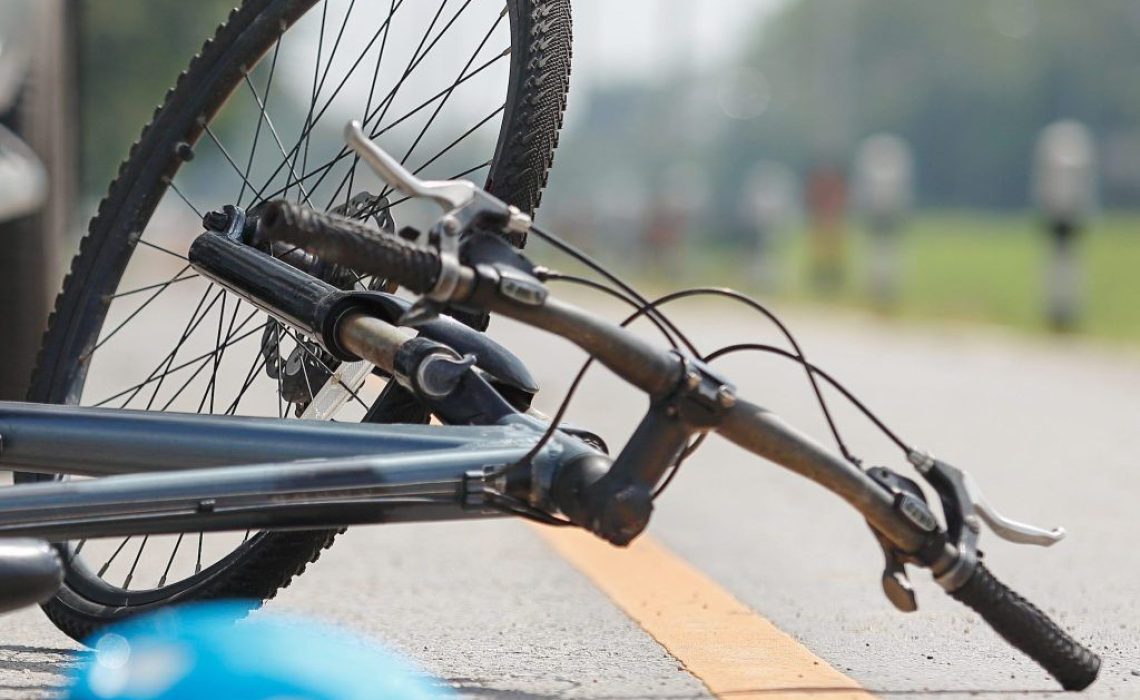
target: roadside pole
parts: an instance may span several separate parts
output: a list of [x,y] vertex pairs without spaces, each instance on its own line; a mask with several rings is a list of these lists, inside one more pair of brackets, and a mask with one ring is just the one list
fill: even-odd
[[743,184],[740,217],[754,239],[752,277],[759,290],[766,293],[779,292],[787,283],[785,271],[787,263],[781,255],[781,240],[785,235],[790,222],[795,218],[798,195],[795,177],[789,168],[780,163],[772,161],[758,161]]
[[1038,140],[1034,170],[1034,196],[1050,240],[1051,254],[1046,282],[1045,307],[1047,323],[1056,331],[1072,331],[1078,326],[1082,315],[1082,284],[1077,242],[1095,208],[1096,168],[1095,148],[1092,135],[1085,126],[1075,121],[1067,120],[1054,123],[1043,130]]
[[900,261],[899,240],[903,226],[913,204],[913,157],[907,141],[890,134],[877,134],[864,139],[858,149],[855,164],[855,188],[857,205],[866,223],[870,236],[868,256],[868,279],[871,298],[876,308],[888,311],[899,302],[901,268]]

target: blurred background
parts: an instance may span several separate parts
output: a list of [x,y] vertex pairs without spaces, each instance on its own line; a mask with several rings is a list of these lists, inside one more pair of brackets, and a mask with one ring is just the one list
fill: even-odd
[[[950,318],[1135,341],[1140,335],[1140,222],[1135,215],[1140,186],[1140,5],[1124,0],[1074,4],[1056,0],[981,0],[967,5],[905,0],[743,0],[700,3],[667,0],[577,1],[575,68],[567,126],[542,212],[548,223],[615,260],[640,261],[662,286],[711,280],[815,303],[869,308],[910,318]],[[1051,139],[1044,130],[1066,120]]]
[[[539,219],[654,289],[701,282],[734,286],[797,303],[863,309],[904,319],[952,319],[1131,342],[1140,336],[1140,40],[1140,6],[1130,0],[1073,3],[1060,0],[983,0],[967,5],[907,0],[722,0],[704,4],[681,0],[575,0],[575,63],[567,121]],[[151,111],[234,0],[0,0],[2,121],[38,151],[47,176],[38,208],[7,220],[0,272],[0,296],[10,340],[0,390],[5,398],[20,397],[48,304],[84,225]]]

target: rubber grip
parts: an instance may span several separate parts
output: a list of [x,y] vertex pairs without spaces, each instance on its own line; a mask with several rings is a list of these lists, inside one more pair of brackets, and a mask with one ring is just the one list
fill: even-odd
[[260,216],[259,230],[267,238],[302,247],[327,261],[339,264],[361,273],[374,275],[394,281],[415,293],[424,294],[433,288],[440,274],[441,262],[438,253],[367,227],[362,222],[314,210],[304,205],[279,200],[267,204]]
[[951,595],[980,614],[991,627],[1009,643],[1037,662],[1067,690],[1083,690],[1096,679],[1101,661],[1097,655],[1073,639],[1040,610],[998,580],[979,562],[968,581]]

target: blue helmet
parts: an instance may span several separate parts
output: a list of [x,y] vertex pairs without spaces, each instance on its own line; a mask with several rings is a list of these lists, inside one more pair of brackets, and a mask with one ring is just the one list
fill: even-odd
[[383,650],[372,641],[337,628],[298,618],[260,615],[234,624],[251,606],[245,602],[196,604],[166,609],[112,626],[87,642],[95,650],[77,670],[67,697],[73,700],[162,700],[239,698],[245,700],[359,700],[379,698],[410,699],[451,697],[450,689],[432,684],[429,678]]

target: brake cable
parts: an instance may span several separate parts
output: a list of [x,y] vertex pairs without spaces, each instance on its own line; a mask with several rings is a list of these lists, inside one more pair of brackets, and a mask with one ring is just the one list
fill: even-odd
[[663,314],[633,287],[626,283],[585,252],[577,248],[554,234],[545,231],[536,226],[532,226],[530,231],[553,247],[575,259],[603,276],[638,304],[633,304],[639,311],[638,317],[642,314],[657,318],[661,324],[669,328],[693,355],[699,358],[700,354],[684,333],[679,330],[668,317]]
[[[721,296],[739,301],[760,312],[772,321],[784,334],[797,352],[791,352],[775,346],[760,344],[740,344],[725,346],[702,357],[704,361],[711,362],[725,355],[743,351],[755,351],[775,354],[794,361],[804,367],[822,411],[844,456],[854,464],[859,465],[860,461],[849,452],[814,377],[819,376],[838,391],[887,437],[906,454],[911,454],[914,450],[904,441],[876,414],[849,389],[826,371],[808,362],[790,330],[768,309],[753,299],[733,290],[714,288],[693,288],[672,293],[646,303],[646,306],[655,307],[680,299],[693,296]],[[562,281],[586,286],[606,293],[638,309],[623,325],[644,314],[645,308],[620,292],[595,281],[561,273],[544,271],[544,277],[551,281]],[[672,466],[670,472],[654,491],[653,498],[657,497],[669,486],[682,464],[700,445],[708,434],[702,434],[685,449]],[[588,360],[569,389],[554,422],[560,420],[590,363]]]
[[730,354],[746,351],[752,351],[773,354],[804,364],[812,373],[822,378],[833,388],[838,391],[888,438],[907,455],[914,453],[914,449],[904,441],[844,385],[827,372],[814,364],[807,363],[787,350],[771,345],[751,343],[742,343],[723,347],[706,356],[705,361],[710,362]]
[[[638,310],[622,323],[623,327],[646,312],[648,308],[658,309],[662,305],[681,299],[694,296],[723,296],[743,303],[767,317],[782,333],[794,349],[794,353],[785,352],[785,356],[796,361],[804,367],[815,396],[832,434],[842,454],[852,463],[857,465],[861,462],[851,454],[835,423],[829,407],[815,379],[814,366],[809,363],[795,337],[787,327],[776,315],[754,299],[733,290],[717,288],[693,288],[670,293],[640,305],[615,290],[592,280],[551,271],[544,271],[544,278],[551,281],[561,281],[588,286],[605,292]],[[827,379],[865,413],[869,413],[863,405],[854,398],[850,391],[840,387],[828,374]],[[715,353],[706,356],[696,353],[698,357],[707,362],[719,355]],[[898,445],[904,444],[891,431],[886,432]],[[872,420],[882,428],[886,427],[877,417]],[[576,381],[571,388],[578,386]]]
[[[840,432],[816,378],[821,377],[837,390],[907,455],[912,451],[908,445],[848,389],[832,376],[808,361],[794,335],[775,313],[753,298],[733,290],[721,288],[693,288],[670,293],[650,301],[589,255],[555,235],[533,226],[531,231],[542,240],[606,278],[613,286],[591,279],[540,268],[536,270],[543,281],[561,281],[585,286],[604,293],[634,308],[635,312],[620,323],[623,328],[642,316],[647,317],[675,350],[678,340],[695,356],[708,363],[727,354],[749,350],[771,353],[793,360],[803,367],[815,397],[839,451],[848,462],[862,469],[861,460],[851,453]],[[670,302],[696,296],[719,296],[741,302],[773,323],[793,348],[794,352],[763,344],[741,344],[725,346],[704,357],[659,307]],[[563,420],[571,402],[595,359],[592,355],[587,359],[569,386],[561,403],[543,435],[522,459],[499,470],[502,474],[517,465],[529,463],[551,439]],[[672,466],[669,473],[653,492],[654,500],[669,486],[684,461],[701,445],[708,433],[702,433],[682,451]]]

